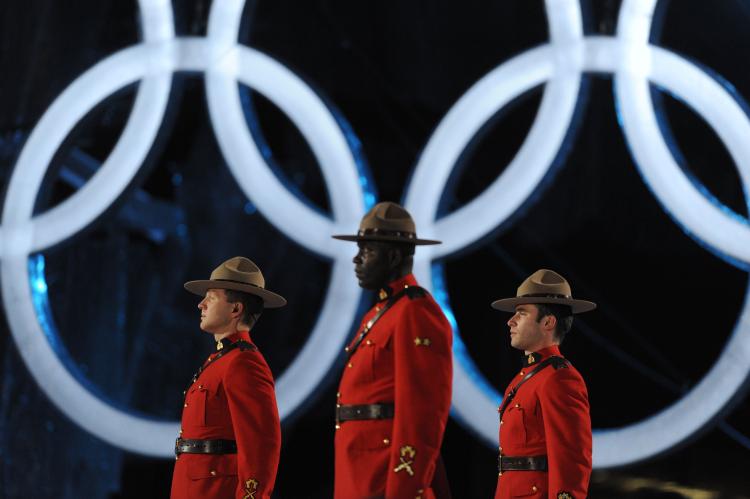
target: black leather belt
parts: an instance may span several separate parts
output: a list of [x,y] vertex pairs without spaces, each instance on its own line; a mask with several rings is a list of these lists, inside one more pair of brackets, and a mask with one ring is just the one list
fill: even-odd
[[187,439],[177,438],[175,445],[175,454],[178,455],[185,453],[198,454],[233,454],[237,453],[237,446],[235,440],[220,440],[222,439],[209,440]]
[[498,456],[498,472],[501,473],[508,471],[547,471],[548,467],[547,462],[547,457],[543,455],[541,456],[515,457],[507,456]]
[[389,419],[394,417],[394,404],[377,404],[355,405],[339,405],[336,409],[336,418],[337,422],[357,420]]

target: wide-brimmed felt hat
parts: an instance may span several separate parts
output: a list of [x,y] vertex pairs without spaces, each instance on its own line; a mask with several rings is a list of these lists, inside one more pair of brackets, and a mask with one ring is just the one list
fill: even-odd
[[348,241],[377,241],[407,243],[417,245],[427,245],[440,244],[442,241],[419,239],[416,234],[415,224],[409,212],[401,206],[392,202],[382,202],[375,205],[363,218],[360,225],[357,235],[334,235],[333,238]]
[[596,303],[572,298],[571,286],[562,276],[552,270],[540,269],[527,278],[518,288],[516,297],[496,300],[490,305],[495,309],[508,312],[514,312],[517,305],[526,304],[554,304],[570,306],[573,314],[587,312],[596,308]]
[[283,307],[287,302],[282,296],[265,289],[265,280],[260,270],[255,263],[245,257],[237,256],[225,261],[212,272],[209,280],[197,280],[186,282],[183,287],[188,291],[204,297],[208,289],[224,289],[240,291],[260,297],[263,301],[264,308],[276,308]]

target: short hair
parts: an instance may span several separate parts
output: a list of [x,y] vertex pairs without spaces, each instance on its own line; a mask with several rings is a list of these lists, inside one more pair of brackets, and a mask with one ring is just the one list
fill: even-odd
[[381,241],[389,247],[397,250],[401,253],[402,257],[407,257],[415,255],[415,244],[406,242],[386,241]]
[[263,300],[258,296],[248,293],[236,290],[225,289],[226,300],[230,303],[241,303],[243,306],[243,311],[241,319],[242,323],[252,327],[257,321],[263,310]]
[[536,306],[538,310],[537,322],[541,322],[542,318],[550,315],[556,318],[555,339],[561,344],[571,328],[573,320],[572,308],[569,305],[542,303],[537,303]]

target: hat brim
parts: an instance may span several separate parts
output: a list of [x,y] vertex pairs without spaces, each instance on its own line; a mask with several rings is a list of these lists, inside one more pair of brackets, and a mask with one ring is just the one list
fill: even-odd
[[572,313],[577,314],[594,310],[597,305],[590,301],[567,298],[545,297],[515,297],[511,298],[501,299],[494,301],[491,305],[494,309],[507,312],[515,312],[516,306],[524,304],[552,304],[563,305],[571,307]]
[[204,296],[209,289],[226,289],[240,291],[260,297],[263,301],[263,308],[279,308],[285,306],[287,303],[286,299],[279,295],[268,290],[251,285],[228,281],[204,280],[187,281],[183,286],[187,291],[200,296]]
[[367,235],[362,236],[358,235],[335,235],[331,237],[340,240],[356,242],[363,241],[374,241],[389,242],[404,243],[418,245],[431,245],[442,244],[442,241],[423,239],[409,239],[401,237],[393,236]]

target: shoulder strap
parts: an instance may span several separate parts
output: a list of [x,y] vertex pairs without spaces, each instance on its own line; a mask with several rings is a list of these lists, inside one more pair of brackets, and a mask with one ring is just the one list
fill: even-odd
[[410,299],[423,296],[427,293],[423,288],[417,286],[410,286],[391,296],[387,302],[365,325],[357,337],[353,345],[347,349],[347,358],[350,358],[360,345],[364,338],[369,332],[375,324],[398,300],[404,296],[409,296]]
[[410,287],[404,288],[403,292],[411,299],[421,298],[426,296],[429,293],[425,289],[419,286],[408,286]]
[[531,371],[527,374],[524,377],[521,381],[512,388],[508,395],[503,401],[498,411],[499,413],[499,418],[502,420],[503,415],[512,400],[515,396],[519,388],[526,382],[546,367],[552,365],[555,369],[566,368],[569,366],[569,362],[565,359],[559,356],[551,356],[543,361]]

